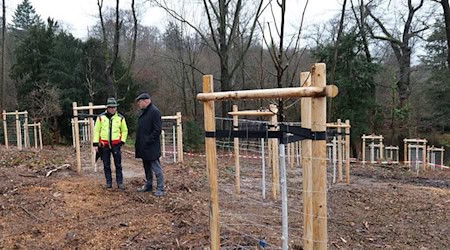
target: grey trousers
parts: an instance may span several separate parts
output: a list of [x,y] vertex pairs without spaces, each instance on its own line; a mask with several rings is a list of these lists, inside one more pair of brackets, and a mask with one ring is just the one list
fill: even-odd
[[164,178],[163,173],[159,159],[157,160],[143,160],[143,162],[145,173],[147,184],[151,187],[153,183],[153,173],[155,174],[157,183],[157,191],[164,191]]

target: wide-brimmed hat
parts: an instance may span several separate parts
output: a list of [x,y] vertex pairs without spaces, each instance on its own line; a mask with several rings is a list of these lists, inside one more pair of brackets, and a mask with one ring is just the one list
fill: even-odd
[[110,97],[112,98],[108,98],[107,101],[106,106],[109,107],[118,107],[119,105],[115,99],[116,98]]
[[145,93],[142,93],[135,98],[135,100],[136,102],[140,100],[146,99],[150,99],[150,95],[148,93],[144,92]]

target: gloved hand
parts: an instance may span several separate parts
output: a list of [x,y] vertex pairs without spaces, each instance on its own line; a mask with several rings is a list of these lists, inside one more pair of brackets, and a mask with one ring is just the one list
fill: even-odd
[[121,141],[120,143],[120,147],[121,146],[125,145],[125,142]]

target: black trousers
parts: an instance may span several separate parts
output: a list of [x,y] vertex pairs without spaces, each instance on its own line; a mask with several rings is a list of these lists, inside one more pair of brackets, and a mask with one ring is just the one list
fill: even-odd
[[112,148],[106,147],[102,149],[102,159],[104,167],[104,171],[107,185],[108,184],[112,184],[111,162],[111,154],[112,154],[114,162],[116,174],[116,180],[117,184],[123,184],[123,178],[121,160],[121,145],[117,145]]

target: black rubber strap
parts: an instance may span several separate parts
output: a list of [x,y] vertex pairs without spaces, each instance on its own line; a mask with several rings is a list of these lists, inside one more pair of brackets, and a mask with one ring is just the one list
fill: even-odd
[[243,130],[239,131],[227,130],[218,130],[214,132],[210,131],[206,131],[204,136],[211,138],[243,138],[241,139],[250,138],[275,138],[282,139],[283,137],[283,132],[279,131],[255,131]]

